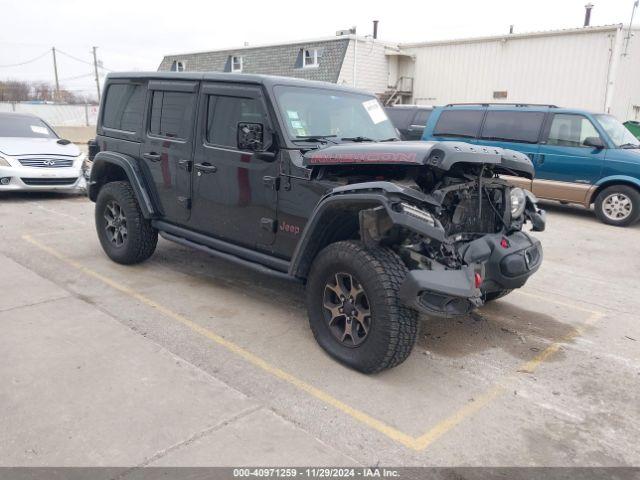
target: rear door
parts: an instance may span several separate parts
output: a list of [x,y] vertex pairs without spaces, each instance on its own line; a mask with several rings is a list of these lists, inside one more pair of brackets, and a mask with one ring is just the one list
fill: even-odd
[[242,150],[238,149],[238,123],[259,123],[263,125],[265,145],[271,144],[272,123],[267,112],[266,104],[260,85],[210,83],[203,84],[201,96],[198,135],[200,139],[195,153],[193,173],[194,197],[191,224],[192,228],[246,247],[267,250],[274,240],[277,225],[276,216],[278,178],[279,172],[275,155]]
[[[525,154],[535,163],[539,148],[538,143],[546,116],[546,112],[528,111],[518,111],[502,109],[489,109],[485,117],[480,136],[477,143],[480,145],[493,146],[514,150]],[[532,186],[530,179],[514,176],[510,177],[511,183],[531,190]]]
[[178,81],[150,81],[149,86],[147,123],[141,156],[149,178],[153,179],[153,193],[166,220],[176,223],[186,223],[190,215],[191,199],[191,168],[193,153],[193,142],[198,82]]
[[536,176],[533,187],[534,193],[542,198],[546,198],[571,202],[584,202],[589,189],[600,177],[607,149],[599,149],[584,145],[584,140],[589,137],[600,137],[605,145],[606,143],[594,125],[585,115],[569,113],[554,113],[547,122],[538,154],[536,165]]

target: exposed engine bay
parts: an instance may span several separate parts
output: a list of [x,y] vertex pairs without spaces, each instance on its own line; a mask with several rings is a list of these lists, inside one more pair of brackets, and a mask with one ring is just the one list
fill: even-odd
[[535,197],[530,192],[510,185],[500,174],[533,177],[533,168],[527,156],[497,149],[490,152],[476,152],[469,144],[431,147],[422,160],[412,162],[368,161],[361,151],[352,163],[347,153],[323,154],[323,166],[316,170],[319,179],[340,185],[332,190],[332,195],[348,193],[383,195],[382,205],[373,202],[372,207],[359,211],[360,237],[363,241],[384,245],[396,251],[410,270],[410,277],[421,278],[405,295],[417,298],[417,307],[436,315],[454,315],[466,313],[483,302],[485,294],[519,288],[538,267],[542,256],[539,242],[521,231],[525,222],[530,221],[534,231],[544,230],[544,213],[537,208]]

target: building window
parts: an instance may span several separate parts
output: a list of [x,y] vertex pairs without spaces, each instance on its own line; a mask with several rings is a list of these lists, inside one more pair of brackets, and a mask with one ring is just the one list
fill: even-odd
[[243,68],[243,57],[241,56],[232,56],[231,59],[231,72],[242,72]]
[[173,61],[170,70],[174,72],[181,72],[185,71],[185,62],[183,61]]
[[318,60],[318,49],[303,49],[303,68],[317,67],[319,65]]

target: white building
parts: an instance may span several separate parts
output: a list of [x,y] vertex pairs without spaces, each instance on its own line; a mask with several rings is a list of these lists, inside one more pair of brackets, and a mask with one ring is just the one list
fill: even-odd
[[630,30],[622,25],[611,25],[465,39],[407,44],[385,42],[367,37],[348,35],[314,40],[165,56],[159,70],[193,70],[236,71],[293,76],[357,86],[375,93],[386,103],[407,103],[442,105],[449,103],[478,102],[539,103],[613,113],[621,120],[640,119],[640,30],[637,26]]
[[637,27],[629,31],[621,25],[608,26],[496,36],[479,38],[400,45],[402,52],[410,55],[412,60],[402,62],[401,74],[414,78],[412,101],[419,104],[444,104],[458,102],[514,102],[555,104],[559,106],[609,112],[623,120],[640,118],[640,39]]

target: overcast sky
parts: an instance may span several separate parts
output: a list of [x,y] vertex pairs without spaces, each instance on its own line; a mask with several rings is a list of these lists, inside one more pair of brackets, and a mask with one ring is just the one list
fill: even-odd
[[[377,1],[322,0],[317,2],[248,0],[232,1],[94,0],[0,0],[0,79],[53,80],[52,57],[46,52],[54,46],[59,49],[58,66],[61,85],[73,91],[95,93],[95,84],[91,76],[91,46],[98,46],[98,56],[107,70],[156,70],[164,54],[242,46],[247,41],[250,45],[333,36],[336,30],[357,26],[358,35],[371,34],[373,19],[380,20],[379,39],[406,42],[500,34],[507,33],[510,24],[514,24],[516,33],[582,26],[585,0],[519,0]],[[634,0],[591,0],[595,5],[592,15],[592,25],[628,23]],[[31,60],[43,54],[42,58],[22,66],[7,66]],[[640,11],[634,23],[640,22]]]

